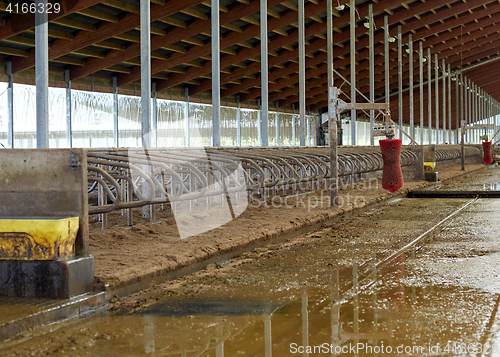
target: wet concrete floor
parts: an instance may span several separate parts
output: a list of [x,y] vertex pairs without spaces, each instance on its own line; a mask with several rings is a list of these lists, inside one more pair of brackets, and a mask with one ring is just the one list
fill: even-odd
[[[295,356],[495,356],[500,355],[500,199],[408,199],[394,199],[383,205],[291,241],[257,249],[225,264],[210,266],[205,270],[151,289],[135,296],[114,301],[110,309],[84,319],[73,320],[37,331],[0,346],[0,356]],[[488,181],[471,177],[463,181],[473,185]]]

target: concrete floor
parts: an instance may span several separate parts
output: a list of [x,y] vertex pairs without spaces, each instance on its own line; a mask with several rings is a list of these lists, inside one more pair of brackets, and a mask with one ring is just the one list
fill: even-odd
[[[125,299],[116,299],[108,310],[88,318],[69,321],[37,331],[0,346],[0,356],[118,356],[291,356],[295,355],[382,356],[500,356],[500,318],[497,314],[500,300],[500,199],[391,199],[385,204],[290,241],[257,249],[222,265],[213,265],[202,271],[155,287]],[[494,167],[441,186],[436,189],[499,189],[495,184],[500,181],[500,167]]]

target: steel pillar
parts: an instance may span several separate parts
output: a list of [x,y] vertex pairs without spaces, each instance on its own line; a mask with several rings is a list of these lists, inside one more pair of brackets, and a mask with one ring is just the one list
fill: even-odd
[[337,195],[338,185],[338,167],[337,144],[338,146],[337,137],[337,126],[338,114],[336,110],[336,104],[338,97],[338,88],[330,87],[328,89],[328,113],[329,129],[330,151],[330,207],[336,207],[337,205],[336,199]]
[[[350,77],[351,91],[351,103],[356,103],[356,41],[355,43],[356,37],[356,4],[355,0],[350,0],[350,63],[351,79]],[[350,120],[351,128],[351,145],[355,146],[357,144],[356,135],[356,110],[351,110],[351,116]]]
[[434,55],[435,59],[435,99],[436,115],[435,113],[436,119],[436,144],[440,144],[440,140],[439,129],[440,128],[439,123],[440,118],[439,117],[439,68],[438,55],[437,53]]
[[403,139],[403,134],[402,130],[403,124],[403,103],[402,72],[403,71],[402,64],[402,33],[401,26],[398,26],[398,102],[399,108],[398,112],[399,116],[399,139]]
[[327,10],[327,66],[328,84],[328,88],[334,87],[333,68],[333,9],[332,0],[327,0],[326,4]]
[[[368,10],[369,16],[368,20],[369,22],[369,70],[370,96],[370,100],[373,104],[375,101],[375,88],[374,79],[375,75],[374,70],[374,36],[373,13],[373,5],[369,4]],[[374,134],[373,136],[374,125],[375,111],[370,109],[370,145],[373,146],[374,144]]]
[[298,14],[299,46],[298,50],[299,58],[299,122],[299,128],[300,146],[305,146],[306,143],[305,138],[305,112],[306,108],[305,91],[305,27],[304,0],[298,0]]
[[212,64],[212,104],[213,146],[216,147],[221,145],[220,138],[220,37],[219,0],[211,0],[211,38],[212,54],[211,58]]
[[13,81],[12,66],[10,61],[6,63],[7,85],[8,83],[7,92],[7,109],[8,123],[7,140],[7,144],[9,148],[14,148],[14,126],[13,91]]
[[386,103],[390,103],[390,91],[389,74],[390,76],[389,70],[389,61],[390,63],[389,56],[389,29],[388,16],[384,16],[384,54],[385,76],[385,99]]
[[296,125],[295,108],[295,104],[292,104],[292,145],[295,146],[296,144]]
[[279,146],[280,144],[279,140],[280,134],[280,129],[279,112],[279,101],[277,101],[275,102],[276,110],[276,146]]
[[114,146],[118,148],[119,146],[119,134],[118,105],[118,95],[117,78],[113,76],[112,80],[113,86],[113,121],[114,125],[113,126],[113,130]]
[[66,106],[66,131],[67,147],[72,148],[72,126],[71,93],[71,83],[69,70],[65,70],[65,74],[66,94],[65,98]]
[[446,66],[445,61],[446,60],[442,59],[442,86],[443,106],[443,111],[442,109],[443,117],[443,132],[442,141],[443,145],[447,140],[446,129],[447,114],[446,113],[447,108],[447,104],[446,99],[447,99],[446,94],[446,75],[447,77],[446,70]]
[[240,96],[238,95],[236,96],[237,106],[237,118],[236,116],[237,122],[237,145],[240,146],[241,146],[241,109]]
[[[268,100],[269,96],[268,87],[268,41],[267,18],[267,0],[260,0],[260,26],[261,48],[261,87],[262,109],[262,123],[261,121],[262,129],[262,146],[269,146],[268,121],[269,123],[269,107]],[[304,90],[304,96],[305,94],[305,88]]]
[[[48,63],[48,16],[47,12],[41,12],[35,11],[35,58],[36,92],[36,116],[37,138],[37,148],[41,149],[49,147],[48,132],[49,132],[48,117],[49,113],[48,106],[48,90],[49,86],[48,79],[49,72]],[[46,8],[49,0],[35,0],[36,8]]]
[[431,50],[429,47],[427,50],[428,56],[427,61],[428,59],[428,126],[429,130],[428,135],[428,144],[431,145],[432,143],[432,67],[432,63]]
[[409,90],[410,112],[410,135],[414,140],[415,138],[414,115],[414,90],[413,57],[413,46],[412,35],[410,32],[409,36],[409,40],[408,44],[409,50]]
[[152,93],[153,97],[152,104],[152,144],[154,147],[158,147],[158,118],[157,113],[158,115],[157,96],[156,83],[152,83]]
[[448,138],[449,144],[452,144],[453,135],[452,134],[452,127],[451,129],[452,123],[452,109],[451,111],[452,105],[452,91],[451,70],[451,66],[452,65],[448,64]]
[[140,0],[140,31],[141,63],[141,123],[142,145],[144,147],[150,147],[151,145],[150,123],[151,105],[151,56],[150,19],[150,0]]
[[420,82],[419,89],[419,93],[420,121],[420,144],[424,146],[424,86],[423,63],[423,45],[422,41],[419,41],[419,74]]
[[188,147],[190,146],[190,137],[189,118],[189,89],[187,86],[185,89],[185,138],[185,146]]

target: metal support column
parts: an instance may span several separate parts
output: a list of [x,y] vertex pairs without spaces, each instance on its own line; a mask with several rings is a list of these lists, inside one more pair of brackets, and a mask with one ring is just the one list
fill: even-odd
[[277,101],[275,102],[276,110],[276,146],[279,146],[280,144],[279,138],[280,136],[280,129],[279,112],[279,101]]
[[[268,41],[267,18],[267,0],[260,0],[260,26],[261,48],[261,89],[262,113],[261,117],[262,135],[262,146],[268,146],[269,144],[268,125],[269,111],[268,96],[269,98],[268,85]],[[305,87],[304,89],[304,97],[305,95]]]
[[448,93],[448,140],[449,144],[452,144],[452,138],[453,140],[452,133],[452,91],[451,70],[451,66],[452,65],[448,64]]
[[398,104],[399,108],[398,112],[399,116],[399,139],[403,139],[403,134],[402,130],[403,126],[403,107],[402,74],[403,71],[402,66],[402,35],[401,26],[398,26]]
[[119,146],[119,136],[118,109],[118,92],[117,81],[117,77],[113,77],[112,79],[113,87],[113,121],[114,125],[113,126],[113,130],[114,146],[118,148]]
[[306,143],[305,138],[305,113],[306,109],[305,90],[305,27],[304,0],[298,0],[298,16],[299,46],[298,50],[299,58],[299,124],[299,130],[300,146],[305,146]]
[[[355,0],[350,0],[350,55],[351,89],[351,103],[356,103],[356,43],[355,41],[356,37],[355,27],[356,23],[356,4]],[[356,110],[351,110],[351,116],[350,120],[351,128],[351,145],[355,146],[357,142],[356,137]]]
[[237,106],[237,118],[236,116],[237,124],[237,145],[240,146],[241,146],[241,109],[240,96],[238,95],[236,96]]
[[72,123],[71,100],[71,83],[69,70],[65,70],[66,98],[65,96],[66,108],[66,134],[67,144],[68,148],[72,148]]
[[295,104],[292,104],[292,145],[295,146],[296,144],[296,123],[295,108]]
[[[49,70],[48,65],[48,16],[47,12],[41,12],[35,11],[35,58],[36,92],[36,117],[37,139],[37,148],[49,148],[48,134],[49,130],[48,119],[48,90],[49,86],[48,79]],[[46,8],[48,0],[35,0],[36,8]]]
[[432,143],[432,69],[431,71],[432,64],[431,49],[429,48],[427,49],[428,55],[428,59],[427,57],[428,63],[428,144],[431,145]]
[[185,146],[188,147],[190,146],[190,141],[189,114],[189,89],[187,86],[185,89],[185,114],[184,112],[185,118],[185,138],[184,143],[185,141]]
[[259,97],[257,100],[257,105],[258,109],[257,114],[257,120],[258,126],[257,124],[258,134],[258,145],[261,146],[262,146],[262,127],[260,123],[261,123],[261,100]]
[[440,121],[439,114],[439,65],[438,56],[436,52],[435,57],[435,97],[436,115],[435,113],[436,119],[436,144],[440,144],[439,119]]
[[410,112],[410,135],[414,140],[415,138],[414,115],[414,80],[413,65],[414,67],[413,60],[413,48],[412,35],[410,32],[409,36],[409,40],[408,44],[409,50],[409,90]]
[[[464,88],[465,88],[464,82],[464,78],[463,74],[460,73],[460,123],[458,123],[460,128],[462,128],[461,131],[463,131],[462,125],[465,121],[464,109],[465,107]],[[458,139],[458,133],[457,135],[457,141]]]
[[156,83],[152,83],[152,93],[153,97],[152,106],[152,144],[154,147],[158,147],[158,118],[157,114],[158,114],[157,100],[157,96]]
[[[468,104],[469,102],[469,124],[472,124],[472,82],[469,78],[467,81],[467,87],[469,91],[468,98],[469,96]],[[474,137],[472,136],[475,134],[471,132],[469,135],[470,141],[474,141]]]
[[151,56],[150,19],[150,0],[140,0],[140,31],[141,63],[141,123],[142,145],[144,147],[150,147],[151,145],[150,131],[151,103]]
[[456,77],[455,86],[456,90],[455,97],[456,102],[455,105],[456,109],[455,116],[456,116],[455,121],[456,125],[455,136],[455,143],[458,144],[459,142],[459,137],[460,119],[461,121],[460,112],[462,107],[462,103],[460,100],[460,92],[462,87],[461,84],[461,74],[457,74]]
[[419,92],[420,96],[419,96],[420,118],[420,144],[424,146],[424,88],[423,61],[424,57],[423,56],[423,44],[421,40],[419,43],[419,73],[420,81]]
[[7,95],[8,125],[7,140],[7,144],[9,148],[14,148],[14,111],[13,106],[14,108],[13,101],[13,78],[11,62],[9,61],[6,66],[7,82],[8,86],[7,89]]
[[219,0],[211,0],[211,39],[212,53],[211,57],[212,63],[212,104],[213,146],[215,147],[220,146],[220,72],[220,41]]
[[338,185],[338,167],[337,144],[338,146],[337,137],[337,127],[336,123],[338,119],[338,114],[336,108],[336,104],[338,97],[338,88],[330,87],[328,89],[328,111],[329,129],[330,151],[330,197],[330,207],[336,207],[337,205],[336,199],[337,195]]
[[443,131],[442,142],[444,145],[447,141],[446,129],[447,125],[446,126],[447,118],[447,112],[446,114],[447,107],[446,86],[447,88],[446,81],[446,66],[445,61],[446,60],[442,59],[442,85],[443,107],[443,111],[442,109],[443,117]]
[[333,70],[333,9],[332,0],[327,0],[327,5],[326,3],[327,9],[327,66],[328,84],[328,88],[334,87]]
[[[375,101],[374,67],[374,35],[373,12],[373,5],[369,4],[368,8],[369,18],[369,72],[370,94],[370,100],[373,104]],[[373,146],[374,144],[374,134],[373,136],[375,111],[370,109],[370,145]]]
[[390,34],[389,33],[389,29],[388,16],[384,16],[384,53],[385,75],[385,99],[386,103],[390,103],[390,97],[389,68],[389,38]]
[[[328,116],[329,114],[328,122],[330,145],[331,148],[331,136],[333,131],[336,130],[336,122],[330,119],[332,115],[330,112],[330,88],[333,88],[334,84],[333,71],[333,7],[332,0],[327,0],[326,6],[327,8],[327,68],[328,82],[328,86],[327,90],[329,103],[328,106]],[[293,144],[295,144],[293,139]]]

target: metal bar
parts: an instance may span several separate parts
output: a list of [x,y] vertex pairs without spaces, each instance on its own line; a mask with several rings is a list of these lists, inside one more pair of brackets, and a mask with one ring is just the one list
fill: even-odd
[[305,112],[306,108],[305,91],[305,27],[304,0],[299,0],[298,5],[299,46],[298,50],[299,56],[299,124],[299,134],[300,146],[305,146]]
[[442,86],[443,106],[443,130],[442,141],[443,145],[447,140],[446,139],[446,124],[447,118],[446,111],[447,107],[446,98],[446,66],[445,61],[446,60],[442,59],[442,74],[443,72],[442,81]]
[[452,91],[451,70],[451,66],[452,65],[448,64],[448,138],[449,144],[452,144],[453,135],[452,134],[452,127],[451,129],[452,123],[452,109],[451,111],[452,105]]
[[456,104],[455,102],[456,110],[456,126],[455,139],[455,143],[459,144],[459,138],[460,118],[460,114],[462,106],[462,101],[458,100],[460,99],[461,84],[461,75],[456,75],[456,79],[455,83],[456,91],[455,96]]
[[423,63],[423,45],[422,41],[419,41],[419,74],[420,80],[419,91],[420,97],[419,96],[420,117],[420,144],[424,146],[424,86]]
[[[459,83],[460,91],[460,121],[459,123],[457,122],[461,128],[461,133],[463,130],[463,124],[465,120],[464,111],[465,104],[464,99],[464,77],[462,73],[460,75],[460,85]],[[457,133],[457,143],[458,141],[458,131]]]
[[276,110],[276,146],[279,146],[280,144],[279,138],[280,136],[280,130],[279,111],[279,101],[277,101],[275,102]]
[[295,146],[296,144],[296,125],[295,108],[295,104],[292,104],[292,146]]
[[259,97],[257,100],[257,105],[258,109],[257,114],[257,120],[258,138],[258,145],[261,146],[262,146],[262,127],[260,123],[261,123],[261,100]]
[[[47,12],[41,12],[35,11],[35,55],[36,89],[36,110],[37,144],[37,148],[49,148],[48,133],[49,129],[48,124],[48,90],[49,86],[48,79],[49,72],[48,63],[48,16]],[[45,9],[49,0],[35,0],[36,9],[41,8]]]
[[152,145],[155,147],[159,146],[158,145],[158,109],[156,83],[153,83],[152,86],[153,99],[152,104]]
[[388,16],[384,16],[384,53],[385,75],[385,101],[386,103],[390,103],[390,86],[389,77],[390,73],[389,66],[390,59],[389,58],[389,29]]
[[[356,41],[356,20],[355,18],[356,4],[355,0],[350,0],[350,62],[351,82],[350,80],[351,92],[351,102],[356,104]],[[350,120],[351,128],[351,145],[355,146],[357,142],[356,137],[356,110],[351,110],[351,116]]]
[[327,0],[326,4],[327,10],[327,66],[328,84],[328,88],[332,87],[334,86],[333,69],[333,9],[332,0]]
[[436,144],[440,144],[439,125],[439,119],[440,121],[439,114],[439,80],[438,82],[439,74],[439,68],[438,55],[436,52],[435,57],[435,76],[436,80],[435,85],[435,97],[436,115],[435,113],[436,119]]
[[428,56],[427,61],[428,59],[428,144],[431,145],[432,143],[432,90],[432,80],[431,82],[432,74],[432,70],[431,72],[432,63],[431,50],[429,47],[427,50]]
[[220,33],[219,4],[219,0],[211,0],[211,35],[212,57],[211,55],[212,63],[212,104],[213,146],[217,147],[221,145],[220,138]]
[[144,147],[150,147],[151,145],[150,131],[151,97],[151,56],[150,21],[150,0],[140,0],[140,31],[141,63],[141,123],[142,145]]
[[[269,146],[269,136],[268,131],[269,123],[269,106],[268,99],[269,95],[268,86],[268,38],[267,15],[267,0],[260,0],[260,26],[261,48],[261,94],[262,114],[261,118],[262,132],[262,146]],[[305,96],[305,89],[304,94]]]
[[[374,34],[373,11],[373,5],[369,4],[368,10],[369,16],[368,21],[369,19],[369,68],[370,96],[370,100],[372,103],[375,102],[375,92],[374,75],[375,77],[374,68]],[[370,145],[373,146],[374,144],[374,134],[373,136],[374,128],[374,120],[375,116],[374,114],[374,110],[370,110]]]
[[413,57],[413,46],[412,35],[410,32],[409,36],[409,40],[408,44],[409,50],[409,91],[410,99],[409,97],[410,103],[410,137],[415,138],[414,115],[414,88]]
[[185,118],[185,146],[188,147],[190,146],[190,137],[189,118],[189,88],[185,86],[184,92],[185,90],[185,114],[184,112]]
[[7,98],[8,122],[7,143],[9,148],[14,148],[14,117],[13,94],[13,82],[12,65],[10,61],[6,64],[7,84],[8,84],[7,91]]
[[118,148],[119,146],[119,132],[118,101],[118,92],[117,81],[117,77],[113,77],[112,79],[113,87],[113,121],[114,125],[113,126],[113,130],[114,146]]
[[311,144],[311,125],[310,112],[310,108],[308,105],[307,110],[306,122],[307,124],[307,146],[310,146]]
[[67,146],[72,149],[72,124],[71,101],[71,83],[69,70],[65,70],[65,74],[66,94],[65,98],[66,106],[66,132]]
[[337,101],[338,97],[338,88],[330,87],[328,89],[328,95],[329,99],[328,104],[329,136],[330,142],[330,207],[336,207],[337,203],[336,201],[338,186],[338,167],[337,144],[338,146],[337,137],[337,127],[336,123],[338,119],[338,114],[336,106]]
[[[403,86],[402,79],[402,70],[403,72],[402,65],[402,33],[401,26],[398,26],[398,104],[399,108],[398,112],[399,116],[399,124],[400,128],[404,127],[403,126],[403,99],[402,84]],[[403,134],[401,129],[399,131],[399,139],[403,139]]]
[[241,146],[241,109],[240,96],[238,95],[236,96],[237,106],[237,118],[236,116],[237,122],[237,145],[240,146]]
[[[468,80],[468,87],[467,85],[468,91],[468,104],[469,102],[468,111],[468,123],[469,125],[472,124],[472,82],[469,78]],[[471,131],[469,134],[470,141],[473,141],[473,134]]]

